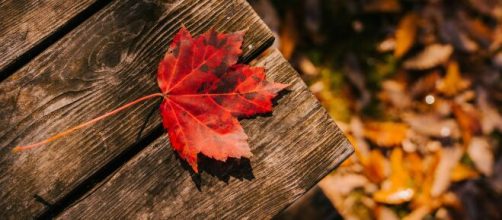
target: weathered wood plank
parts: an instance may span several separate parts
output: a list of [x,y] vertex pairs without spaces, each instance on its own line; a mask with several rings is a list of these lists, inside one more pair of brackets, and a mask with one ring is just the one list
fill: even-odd
[[66,195],[119,155],[135,146],[136,142],[160,126],[160,116],[157,111],[149,118],[153,109],[157,109],[157,101],[148,101],[114,117],[47,146],[18,154],[9,153],[14,146],[40,140],[60,131],[100,115],[137,98],[158,91],[156,80],[156,68],[174,34],[183,22],[195,35],[212,27],[227,32],[249,28],[244,45],[245,58],[250,59],[269,45],[274,37],[244,0],[188,0],[184,1],[120,0],[111,3],[47,50],[26,66],[0,84],[0,174],[0,199],[1,218],[27,218],[38,215],[47,210],[46,204],[37,202],[34,196],[41,198],[52,205]]
[[[330,118],[324,109],[311,94],[299,76],[282,57],[279,52],[275,51],[256,64],[268,68],[267,76],[277,82],[290,83],[290,92],[280,99],[271,116],[260,117],[250,120],[242,120],[243,127],[250,137],[250,145],[254,155],[250,161],[250,166],[244,161],[227,163],[225,166],[218,163],[205,163],[199,167],[203,170],[200,181],[195,174],[191,176],[189,170],[180,166],[174,152],[170,149],[167,137],[162,136],[125,165],[109,179],[93,190],[80,201],[60,215],[59,219],[173,219],[177,218],[190,219],[264,219],[269,218],[295,200],[352,153],[352,149],[345,137]],[[200,190],[195,186],[200,183]]]
[[35,46],[40,44],[44,40],[64,26],[70,21],[97,2],[96,0],[82,0],[76,1],[56,0],[21,1],[19,0],[0,0],[0,73],[4,70],[8,64],[10,64]]

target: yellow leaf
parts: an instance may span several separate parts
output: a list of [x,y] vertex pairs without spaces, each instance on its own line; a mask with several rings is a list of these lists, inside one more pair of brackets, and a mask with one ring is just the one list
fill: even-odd
[[451,180],[454,182],[462,181],[465,180],[475,178],[479,175],[478,174],[476,171],[465,165],[458,163],[453,169],[450,175],[451,175]]
[[411,180],[408,171],[404,169],[403,162],[403,151],[399,148],[394,148],[391,154],[391,165],[392,173],[390,177],[390,185],[387,187],[378,191],[373,194],[373,199],[378,202],[389,204],[399,204],[410,201],[414,197],[415,191],[410,185]]
[[444,79],[438,83],[437,88],[438,91],[446,95],[451,96],[458,94],[460,91],[464,90],[470,86],[470,82],[467,80],[463,79],[460,73],[459,67],[457,62],[453,61],[448,64],[447,73]]
[[420,206],[425,206],[432,203],[431,191],[434,180],[434,174],[440,159],[440,152],[430,155],[424,158],[422,162],[423,168],[423,174],[424,178],[419,182],[415,182],[418,187],[417,194],[412,203],[412,207],[417,208],[422,207]]
[[409,13],[401,19],[397,27],[395,35],[396,41],[396,45],[394,55],[398,58],[402,57],[413,45],[415,42],[418,25],[418,16],[413,13]]

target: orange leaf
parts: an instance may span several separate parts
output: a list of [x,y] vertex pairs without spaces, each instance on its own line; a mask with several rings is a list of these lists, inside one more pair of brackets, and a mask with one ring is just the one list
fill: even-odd
[[414,189],[410,187],[410,182],[411,180],[408,171],[404,169],[403,162],[403,151],[399,148],[394,148],[391,154],[391,165],[392,173],[390,177],[390,185],[384,189],[379,190],[373,194],[373,199],[378,202],[389,204],[399,204],[410,201],[413,197],[415,193]]
[[288,11],[286,15],[285,25],[283,25],[281,30],[280,33],[280,42],[279,49],[282,53],[283,55],[286,59],[290,59],[295,49],[298,37],[298,34],[295,28],[297,26],[293,23],[295,22],[293,11]]
[[470,86],[470,82],[467,80],[463,79],[460,73],[459,67],[457,62],[453,61],[448,64],[447,73],[444,79],[438,83],[437,88],[438,91],[446,95],[451,96],[458,94],[460,91],[464,90]]
[[450,176],[452,181],[455,182],[461,181],[469,179],[476,178],[478,175],[478,173],[474,170],[467,166],[460,163],[453,168],[453,169]]
[[363,162],[365,174],[370,181],[375,183],[379,183],[384,180],[388,176],[388,172],[386,172],[388,169],[388,164],[387,160],[379,150],[372,150],[369,155],[366,159],[364,164]]
[[452,108],[455,118],[456,118],[461,129],[463,141],[465,146],[470,143],[471,139],[472,139],[473,135],[480,134],[482,129],[478,115],[475,109],[459,105],[454,103],[453,105],[452,103]]
[[408,130],[408,126],[402,123],[388,122],[371,122],[366,124],[364,131],[364,136],[376,144],[381,147],[391,147],[399,145],[405,139]]
[[418,25],[418,16],[413,13],[409,13],[401,19],[399,23],[395,34],[396,42],[396,47],[394,53],[394,55],[398,58],[402,57],[413,45],[415,42]]

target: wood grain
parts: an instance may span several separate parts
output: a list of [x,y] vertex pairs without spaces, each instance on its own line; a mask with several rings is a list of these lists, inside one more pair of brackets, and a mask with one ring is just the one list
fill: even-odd
[[60,215],[59,219],[239,219],[265,219],[270,218],[304,193],[353,152],[347,140],[297,74],[279,52],[275,51],[260,61],[257,65],[266,67],[268,78],[278,82],[290,83],[290,92],[280,99],[275,107],[272,115],[258,117],[254,119],[241,121],[246,132],[250,137],[250,145],[254,154],[249,163],[245,160],[234,160],[227,163],[218,163],[208,159],[199,166],[203,171],[200,177],[190,172],[190,168],[181,166],[169,144],[167,137],[160,137],[120,169],[116,174],[86,195],[83,199]]
[[0,0],[0,72],[5,69],[7,65],[19,58],[22,54],[26,53],[32,48],[40,43],[49,36],[57,31],[63,26],[82,12],[96,2],[96,0],[81,0],[77,1],[59,0],[43,0],[31,1],[9,0]]
[[159,1],[153,0],[121,0],[114,1],[48,49],[34,60],[0,84],[0,174],[0,199],[1,219],[19,218],[24,219],[40,215],[51,205],[58,201],[123,152],[136,146],[138,141],[160,126],[160,115],[156,111],[151,118],[149,113],[158,108],[158,101],[148,101],[114,117],[43,147],[18,154],[9,153],[14,146],[37,141],[102,114],[140,97],[158,91],[156,80],[156,68],[174,34],[183,23],[196,35],[213,27],[220,31],[229,32],[249,28],[244,43],[244,59],[249,60],[269,46],[273,40],[272,34],[254,13],[245,0],[232,0],[228,1],[214,0]]

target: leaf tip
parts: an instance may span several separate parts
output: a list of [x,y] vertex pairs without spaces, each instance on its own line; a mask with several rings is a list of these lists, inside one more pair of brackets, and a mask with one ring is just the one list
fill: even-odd
[[197,162],[194,162],[196,163],[190,164],[190,165],[195,173],[198,174],[199,173],[198,166]]
[[22,151],[23,151],[23,148],[21,146],[17,146],[15,147],[10,151],[13,153],[18,153]]

